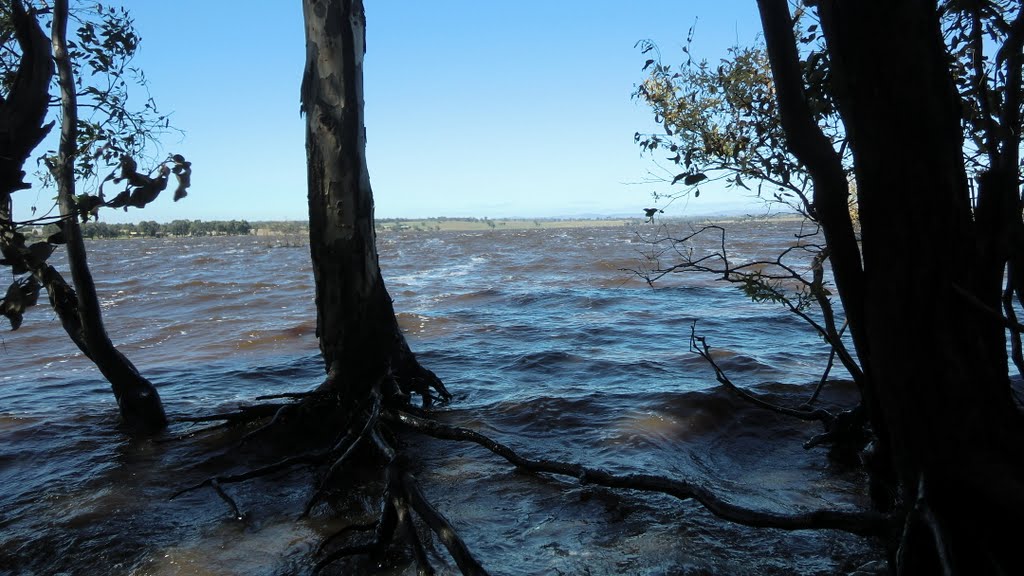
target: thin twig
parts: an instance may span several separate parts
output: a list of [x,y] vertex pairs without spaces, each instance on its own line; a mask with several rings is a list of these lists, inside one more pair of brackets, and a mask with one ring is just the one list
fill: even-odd
[[224,490],[216,479],[210,481],[210,485],[215,491],[221,499],[225,501],[231,508],[235,519],[242,520],[244,516],[239,509],[236,503]]

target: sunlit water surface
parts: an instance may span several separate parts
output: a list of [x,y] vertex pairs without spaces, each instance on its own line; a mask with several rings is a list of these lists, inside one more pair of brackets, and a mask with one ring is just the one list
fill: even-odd
[[[822,372],[828,349],[799,320],[770,305],[752,303],[737,289],[706,276],[675,276],[651,287],[623,269],[643,268],[648,247],[632,227],[471,232],[384,232],[377,238],[386,281],[411,345],[456,395],[440,417],[491,434],[530,455],[562,458],[623,473],[648,472],[697,479],[739,503],[756,508],[795,512],[826,507],[850,509],[866,506],[860,473],[830,464],[821,450],[804,451],[800,443],[821,430],[742,404],[718,387],[708,366],[687,348],[693,320],[733,380],[789,404],[799,404]],[[307,471],[284,474],[226,488],[247,513],[239,522],[211,489],[168,500],[173,492],[223,470],[224,461],[208,456],[229,445],[222,435],[205,434],[174,442],[131,441],[116,430],[117,412],[108,385],[67,339],[52,312],[43,304],[29,313],[21,330],[3,333],[0,418],[0,574],[287,574],[308,572],[310,553],[322,538],[365,515],[296,519],[313,486]],[[218,237],[107,241],[90,244],[90,257],[110,335],[157,386],[171,419],[234,409],[260,395],[311,389],[323,379],[314,332],[313,281],[307,246],[299,237]],[[829,574],[850,572],[880,554],[869,542],[837,532],[786,532],[749,529],[718,521],[695,504],[664,497],[584,486],[571,479],[525,476],[478,447],[412,439],[424,490],[494,574]],[[770,253],[793,240],[794,224],[771,222],[733,225],[737,262]],[[831,401],[853,402],[849,386],[835,386]],[[399,560],[383,570],[407,574],[415,569]],[[359,562],[339,564],[338,573],[367,571]],[[180,422],[171,427],[175,434],[192,429]],[[640,235],[656,235],[659,228],[647,226]],[[434,561],[451,571],[442,552]]]

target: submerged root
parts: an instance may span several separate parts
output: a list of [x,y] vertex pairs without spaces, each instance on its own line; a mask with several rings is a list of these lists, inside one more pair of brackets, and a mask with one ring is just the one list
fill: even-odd
[[595,484],[601,486],[667,494],[681,500],[693,499],[719,518],[747,526],[792,530],[815,529],[834,529],[868,537],[880,537],[890,534],[892,519],[887,515],[869,511],[855,512],[820,510],[798,514],[783,514],[753,510],[733,504],[702,485],[690,481],[646,474],[617,475],[598,469],[586,467],[579,464],[548,460],[533,459],[522,456],[507,446],[472,430],[452,426],[400,412],[391,412],[385,417],[407,428],[436,438],[475,443],[502,457],[519,469],[535,473],[546,473],[576,478],[583,484]]
[[[397,374],[387,371],[371,388],[367,399],[362,405],[344,409],[345,402],[337,395],[318,392],[291,404],[274,404],[218,416],[233,424],[256,421],[255,414],[261,414],[270,421],[243,437],[241,442],[281,427],[292,413],[316,409],[293,420],[313,420],[318,434],[335,436],[323,449],[307,451],[240,473],[213,477],[173,494],[172,498],[208,486],[230,507],[233,518],[242,519],[245,515],[223,486],[302,467],[324,470],[301,514],[308,517],[317,505],[328,500],[347,470],[351,471],[367,465],[367,458],[382,467],[386,478],[376,522],[348,526],[324,540],[314,555],[317,559],[314,574],[346,558],[365,555],[375,562],[382,561],[389,550],[400,545],[416,564],[418,574],[435,574],[422,534],[435,534],[463,575],[487,574],[449,521],[425,497],[408,465],[408,456],[401,451],[394,430],[401,430],[445,440],[476,443],[526,472],[576,478],[580,483],[623,489],[666,494],[682,500],[694,500],[719,518],[742,525],[790,530],[815,529],[835,529],[866,537],[888,537],[895,531],[893,516],[875,512],[822,510],[788,515],[739,507],[697,481],[646,474],[615,474],[580,464],[525,457],[507,446],[475,431],[440,423],[426,409],[433,399],[450,398],[443,386],[425,379],[434,374],[422,368],[420,382],[412,388],[424,394],[424,409],[415,408],[409,401]],[[357,532],[374,531],[371,539],[333,548],[334,543]],[[341,431],[335,422],[346,422]]]
[[[368,445],[384,459],[387,485],[381,499],[379,519],[374,523],[348,526],[325,540],[317,550],[316,556],[321,556],[314,569],[314,574],[344,558],[359,555],[380,559],[391,545],[399,543],[411,551],[419,575],[435,574],[416,527],[418,522],[437,537],[448,550],[456,564],[464,574],[487,574],[447,519],[428,502],[407,466],[407,459],[398,449],[392,433],[383,424],[380,417],[386,404],[398,406],[417,414],[425,413],[408,403],[406,395],[396,392],[399,387],[390,373],[375,384],[370,393],[370,405],[349,411],[347,428],[326,448],[283,458],[268,465],[237,473],[212,477],[174,493],[171,499],[209,486],[229,506],[233,519],[244,519],[245,515],[237,503],[225,490],[226,486],[301,467],[327,467],[301,515],[308,516],[318,503],[326,500],[345,467],[364,464],[357,455],[366,456],[359,449]],[[281,428],[290,416],[312,407],[318,409],[317,420],[328,420],[335,415],[342,401],[335,395],[330,396],[332,406],[322,400],[329,396],[321,391],[315,394],[287,396],[301,398],[300,402],[285,404],[270,404],[243,408],[238,411],[188,419],[194,422],[224,421],[221,426],[235,426],[270,419],[238,441],[239,448],[257,435]],[[432,400],[448,400],[450,396],[433,373],[421,368],[416,380],[424,392],[424,405],[429,406]],[[345,535],[371,529],[375,532],[371,541],[340,547],[325,554],[330,544]]]
[[[464,575],[486,575],[487,571],[473,556],[464,542],[445,517],[430,504],[421,491],[414,477],[407,469],[406,457],[399,455],[390,461],[387,467],[387,486],[383,495],[379,521],[369,526],[375,528],[373,540],[367,543],[347,546],[333,551],[317,562],[313,572],[317,574],[330,565],[346,557],[368,553],[372,558],[382,556],[396,540],[408,547],[412,553],[419,575],[431,575],[436,572],[429,560],[424,546],[416,530],[415,521],[417,517],[432,533],[436,534]],[[347,527],[326,540],[331,541],[343,534],[351,532],[354,527]],[[327,547],[323,544],[318,550],[318,556]]]

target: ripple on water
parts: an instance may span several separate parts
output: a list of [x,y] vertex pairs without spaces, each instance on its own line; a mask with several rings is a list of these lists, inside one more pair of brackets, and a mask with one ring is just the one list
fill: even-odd
[[[620,269],[642,265],[629,229],[382,234],[381,262],[402,326],[419,358],[445,380],[457,400],[440,417],[493,435],[529,455],[581,462],[623,473],[658,472],[710,484],[738,502],[774,510],[807,510],[826,504],[849,508],[864,503],[863,484],[853,472],[831,469],[819,450],[805,451],[799,444],[818,431],[813,425],[794,424],[738,402],[717,385],[707,364],[687,349],[693,320],[733,378],[776,401],[797,405],[820,374],[827,353],[814,333],[712,280],[674,276],[652,289]],[[0,383],[0,486],[0,574],[278,574],[308,571],[308,551],[323,537],[347,523],[365,520],[364,512],[294,521],[312,487],[306,475],[286,475],[227,488],[249,514],[245,523],[232,520],[217,494],[203,490],[168,501],[172,489],[200,481],[215,471],[252,466],[247,455],[233,461],[220,434],[195,434],[179,442],[129,442],[117,432],[115,403],[107,385],[67,339],[52,312],[37,306],[17,332],[5,332],[0,352],[6,370]],[[112,337],[159,389],[172,418],[233,409],[257,396],[312,389],[325,377],[316,342],[312,271],[304,244],[274,248],[266,237],[113,241],[90,244],[90,258]],[[665,497],[604,490],[569,479],[523,475],[476,446],[410,438],[424,489],[494,574],[829,574],[846,572],[879,552],[856,538],[830,534],[828,538],[737,527],[717,521],[696,505]],[[372,497],[352,495],[354,511],[376,506]],[[768,243],[760,235],[743,249],[745,258]],[[825,401],[848,403],[850,390],[838,388]],[[179,422],[172,430],[186,435],[198,429]],[[338,573],[366,571],[366,566],[347,564]]]

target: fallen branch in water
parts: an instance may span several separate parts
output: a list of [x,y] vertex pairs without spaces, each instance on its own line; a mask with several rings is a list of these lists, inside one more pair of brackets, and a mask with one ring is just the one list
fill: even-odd
[[[862,409],[858,406],[835,414],[820,408],[811,408],[808,402],[796,409],[782,406],[769,402],[734,384],[713,358],[705,337],[697,336],[695,330],[696,320],[691,326],[690,348],[704,359],[713,368],[717,380],[738,397],[756,406],[805,421],[821,421],[826,431],[807,440],[803,445],[806,450],[829,442],[842,453],[862,448],[868,436],[864,428],[866,423]],[[812,402],[820,389],[820,385],[812,397]]]
[[[301,515],[308,516],[317,504],[327,498],[333,485],[343,469],[361,465],[355,455],[360,446],[368,446],[383,459],[386,481],[376,522],[347,526],[326,539],[315,552],[318,560],[312,572],[318,573],[335,562],[352,556],[367,555],[373,562],[381,559],[389,547],[397,543],[407,546],[420,574],[435,573],[416,528],[416,522],[437,536],[463,574],[481,575],[487,573],[449,522],[425,497],[412,473],[408,471],[407,456],[396,447],[392,427],[444,440],[476,443],[524,471],[575,478],[582,484],[664,494],[683,500],[694,500],[719,518],[742,525],[790,530],[834,529],[866,537],[887,537],[894,532],[892,516],[866,511],[821,510],[792,514],[755,510],[736,505],[697,481],[647,474],[616,474],[579,464],[523,456],[508,446],[475,431],[442,423],[407,403],[406,398],[381,393],[394,388],[383,378],[372,388],[372,405],[355,409],[347,427],[328,448],[287,457],[271,464],[241,473],[213,477],[175,493],[172,498],[205,487],[211,487],[229,506],[235,518],[244,518],[244,513],[224,489],[225,485],[249,480],[301,466],[327,467]],[[369,542],[347,544],[329,552],[329,545],[345,535],[372,529],[373,535]],[[278,418],[258,430],[282,424]],[[279,408],[265,414],[279,414]]]
[[890,534],[891,518],[887,515],[869,511],[853,512],[821,510],[799,514],[781,514],[747,509],[728,502],[710,490],[694,482],[646,474],[615,475],[605,471],[573,463],[531,459],[520,455],[509,447],[472,430],[456,427],[396,411],[385,413],[385,418],[404,427],[436,438],[475,443],[504,458],[516,467],[529,472],[554,474],[576,478],[583,484],[594,484],[612,488],[622,488],[640,491],[663,493],[683,500],[694,499],[713,514],[725,520],[748,526],[792,530],[815,529],[835,529],[863,536],[882,536]]

